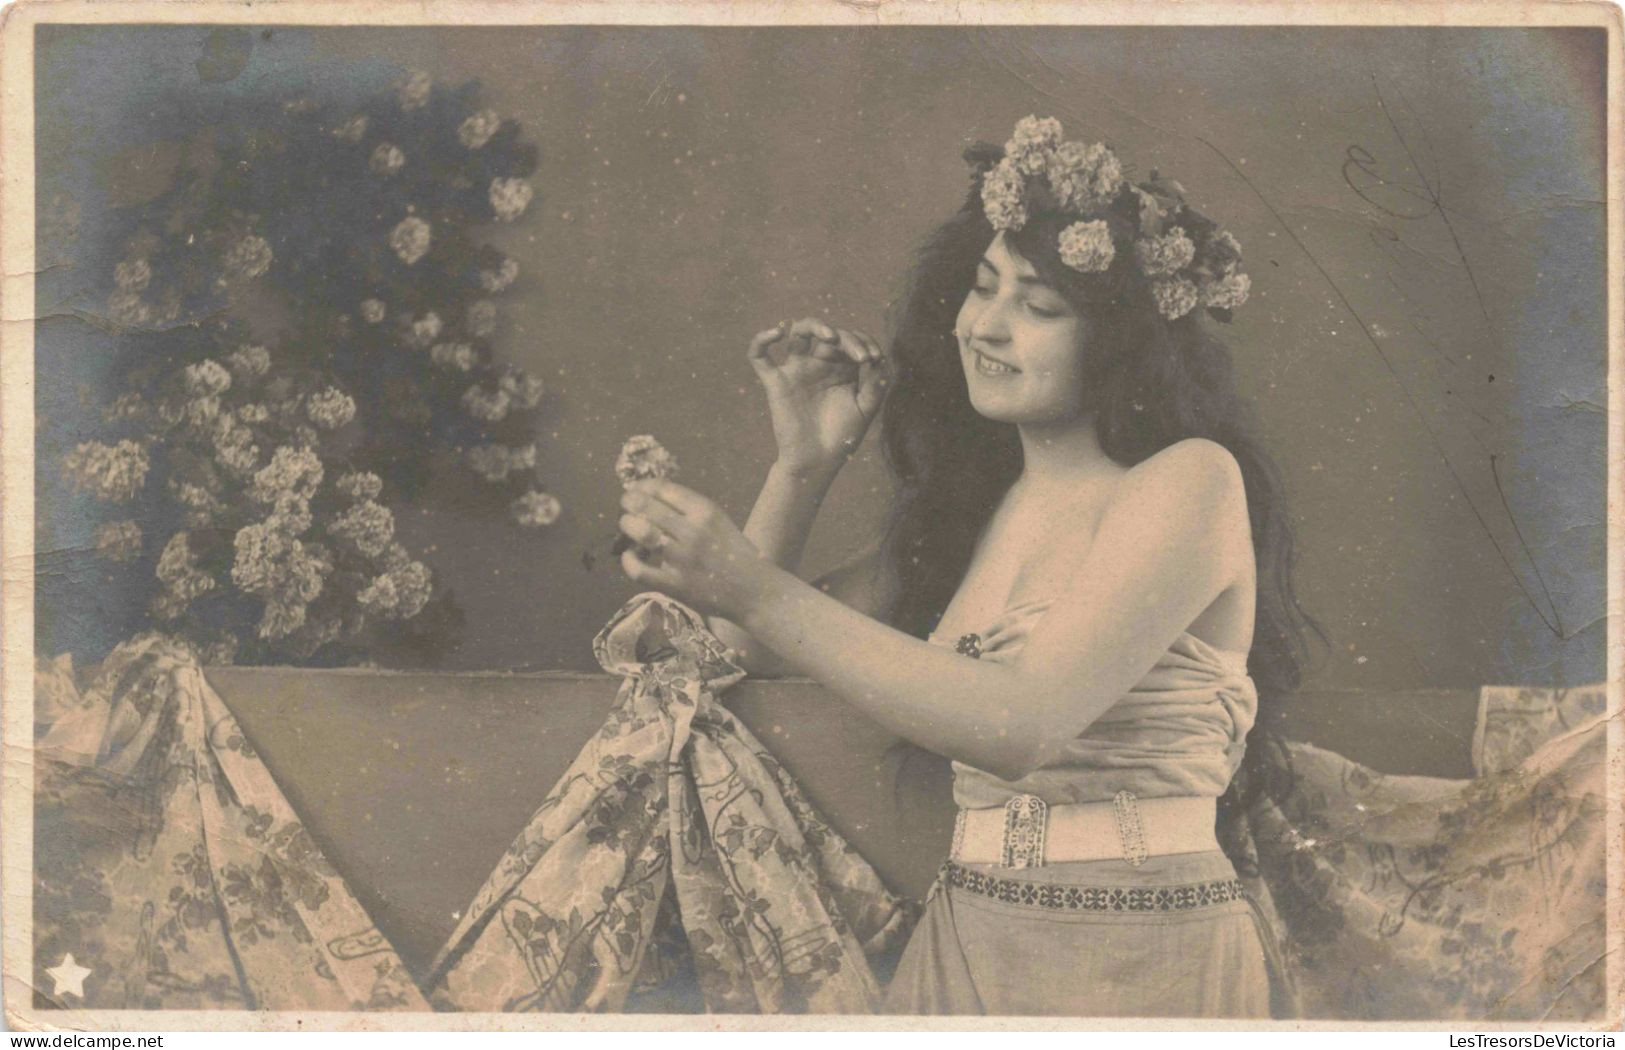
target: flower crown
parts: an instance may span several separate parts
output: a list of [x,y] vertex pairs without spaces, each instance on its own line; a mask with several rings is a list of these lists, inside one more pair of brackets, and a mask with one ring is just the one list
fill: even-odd
[[[1027,222],[1030,210],[1052,208],[1077,219],[1060,232],[1057,245],[1062,263],[1082,273],[1106,272],[1123,247],[1130,251],[1141,273],[1147,278],[1159,313],[1170,321],[1184,316],[1200,305],[1219,321],[1228,322],[1232,311],[1247,300],[1251,279],[1239,270],[1241,247],[1232,235],[1185,204],[1183,187],[1152,170],[1149,180],[1134,185],[1125,178],[1122,163],[1107,145],[1062,140],[1062,124],[1053,118],[1027,117],[1019,121],[996,164],[996,153],[984,155],[980,168],[982,205],[989,223],[998,231],[1020,230]],[[1113,238],[1113,227],[1130,233],[1121,247]]]

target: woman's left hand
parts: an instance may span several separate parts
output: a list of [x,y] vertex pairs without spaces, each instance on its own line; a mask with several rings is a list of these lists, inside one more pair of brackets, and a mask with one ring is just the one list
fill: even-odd
[[696,492],[668,479],[633,481],[622,495],[620,529],[641,546],[649,558],[641,557],[639,549],[628,549],[620,555],[623,570],[632,581],[666,593],[701,613],[736,620],[765,577],[767,566],[758,549],[714,502]]

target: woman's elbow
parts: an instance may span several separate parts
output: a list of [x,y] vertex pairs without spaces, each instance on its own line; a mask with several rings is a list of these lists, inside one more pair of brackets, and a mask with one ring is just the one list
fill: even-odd
[[1003,781],[1014,782],[1022,779],[1053,761],[1057,756],[1046,742],[1039,738],[1015,739],[1006,738],[986,756],[984,770]]

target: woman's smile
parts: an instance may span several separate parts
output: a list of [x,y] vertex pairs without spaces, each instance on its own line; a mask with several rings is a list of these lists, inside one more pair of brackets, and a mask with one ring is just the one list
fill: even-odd
[[1019,374],[1020,370],[972,348],[971,352],[973,356],[976,371],[981,375],[993,377],[1001,377]]

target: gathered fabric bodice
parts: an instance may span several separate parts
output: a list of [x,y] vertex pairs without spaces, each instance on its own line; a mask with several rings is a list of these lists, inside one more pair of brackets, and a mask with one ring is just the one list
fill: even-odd
[[[955,802],[964,809],[1000,806],[1016,794],[1033,794],[1052,804],[1109,801],[1122,789],[1142,798],[1181,796],[1218,797],[1224,793],[1241,762],[1247,733],[1257,717],[1257,687],[1248,673],[1246,652],[1219,648],[1184,631],[1138,684],[1087,727],[1055,761],[1012,782],[959,762],[953,762]],[[987,626],[985,634],[947,637],[933,633],[927,640],[983,660],[1008,660],[1021,650],[1034,624],[1054,602],[1049,598],[1013,605]]]

